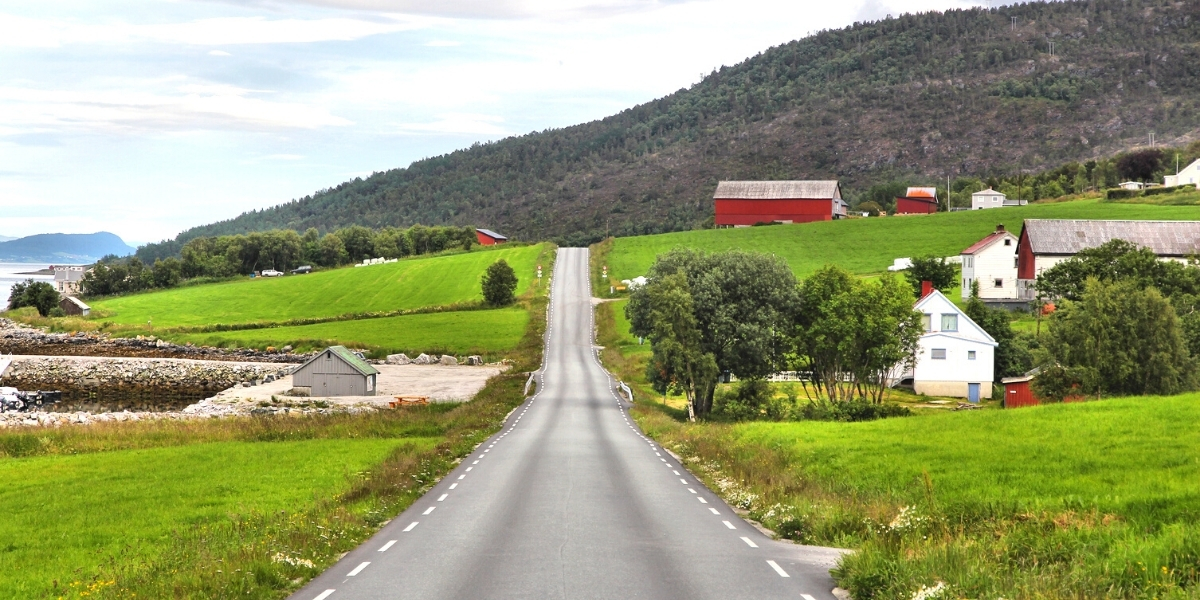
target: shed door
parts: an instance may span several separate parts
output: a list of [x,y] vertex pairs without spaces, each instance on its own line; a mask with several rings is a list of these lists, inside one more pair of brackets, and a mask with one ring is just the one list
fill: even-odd
[[980,383],[968,383],[968,398],[969,402],[974,403],[978,403],[980,399]]

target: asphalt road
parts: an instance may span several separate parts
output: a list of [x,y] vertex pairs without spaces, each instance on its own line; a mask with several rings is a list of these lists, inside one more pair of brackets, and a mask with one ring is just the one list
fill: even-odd
[[611,598],[696,599],[833,598],[829,572],[837,551],[774,542],[745,522],[666,452],[637,429],[596,354],[587,249],[561,249],[555,269],[545,359],[537,394],[512,413],[502,430],[486,442],[419,501],[295,595],[296,600],[388,599]]

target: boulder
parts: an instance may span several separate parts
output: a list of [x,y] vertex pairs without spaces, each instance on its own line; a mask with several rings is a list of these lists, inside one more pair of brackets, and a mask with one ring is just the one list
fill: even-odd
[[445,366],[457,366],[458,364],[456,357],[449,355],[442,355],[438,363]]
[[391,365],[407,365],[414,361],[401,352],[400,354],[392,354],[387,356],[385,363]]
[[484,364],[482,357],[478,355],[472,355],[467,357],[466,361],[467,365],[474,366],[480,366]]
[[432,357],[423,353],[411,361],[415,364],[422,365],[427,365],[432,364],[436,361]]

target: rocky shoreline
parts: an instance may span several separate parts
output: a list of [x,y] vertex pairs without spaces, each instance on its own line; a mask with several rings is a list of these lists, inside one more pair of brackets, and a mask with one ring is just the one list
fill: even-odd
[[209,360],[266,362],[283,363],[301,363],[312,354],[294,354],[289,346],[278,352],[267,352],[251,349],[228,349],[176,344],[150,336],[139,336],[132,338],[114,338],[107,335],[83,332],[73,333],[50,333],[18,323],[6,318],[0,318],[0,354],[31,355],[76,356],[136,357],[149,358],[185,358]]

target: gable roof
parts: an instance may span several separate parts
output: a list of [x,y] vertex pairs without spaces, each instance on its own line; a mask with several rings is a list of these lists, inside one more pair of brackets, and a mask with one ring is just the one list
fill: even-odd
[[489,230],[490,229],[477,228],[476,231],[494,239],[501,240],[506,240],[509,239],[505,236],[496,232]]
[[841,199],[840,187],[837,180],[791,180],[789,181],[723,181],[719,182],[713,197],[717,199]]
[[990,188],[973,193],[972,196],[981,195],[979,196],[987,195],[989,196],[993,195],[1006,196],[1001,192],[999,192],[989,187]]
[[936,200],[936,188],[932,187],[909,187],[906,192],[905,197],[911,199],[923,199]]
[[311,358],[296,369],[297,372],[327,354],[333,354],[342,360],[361,374],[365,376],[375,375],[379,373],[374,367],[345,347],[340,345],[330,347]]
[[76,306],[82,310],[90,310],[90,306],[85,303],[79,299],[73,296],[63,296],[63,301],[68,301]]
[[[922,338],[942,336],[968,340],[993,345],[998,345],[994,338],[960,309],[941,292],[935,289],[929,294],[917,301],[914,306],[914,311],[923,312],[932,305],[937,305],[942,311],[949,310],[959,315],[959,326],[957,332],[934,331],[923,334]],[[972,328],[978,336],[972,337],[963,335],[964,326]]]
[[998,240],[1008,237],[1016,238],[1016,236],[1008,231],[999,229],[962,251],[959,255],[972,255],[982,250]]
[[1200,252],[1200,221],[1127,221],[1026,219],[1021,236],[1026,239],[1033,254],[1073,255],[1082,250],[1094,248],[1115,239],[1121,239],[1142,247],[1148,248],[1160,256],[1188,256]]

